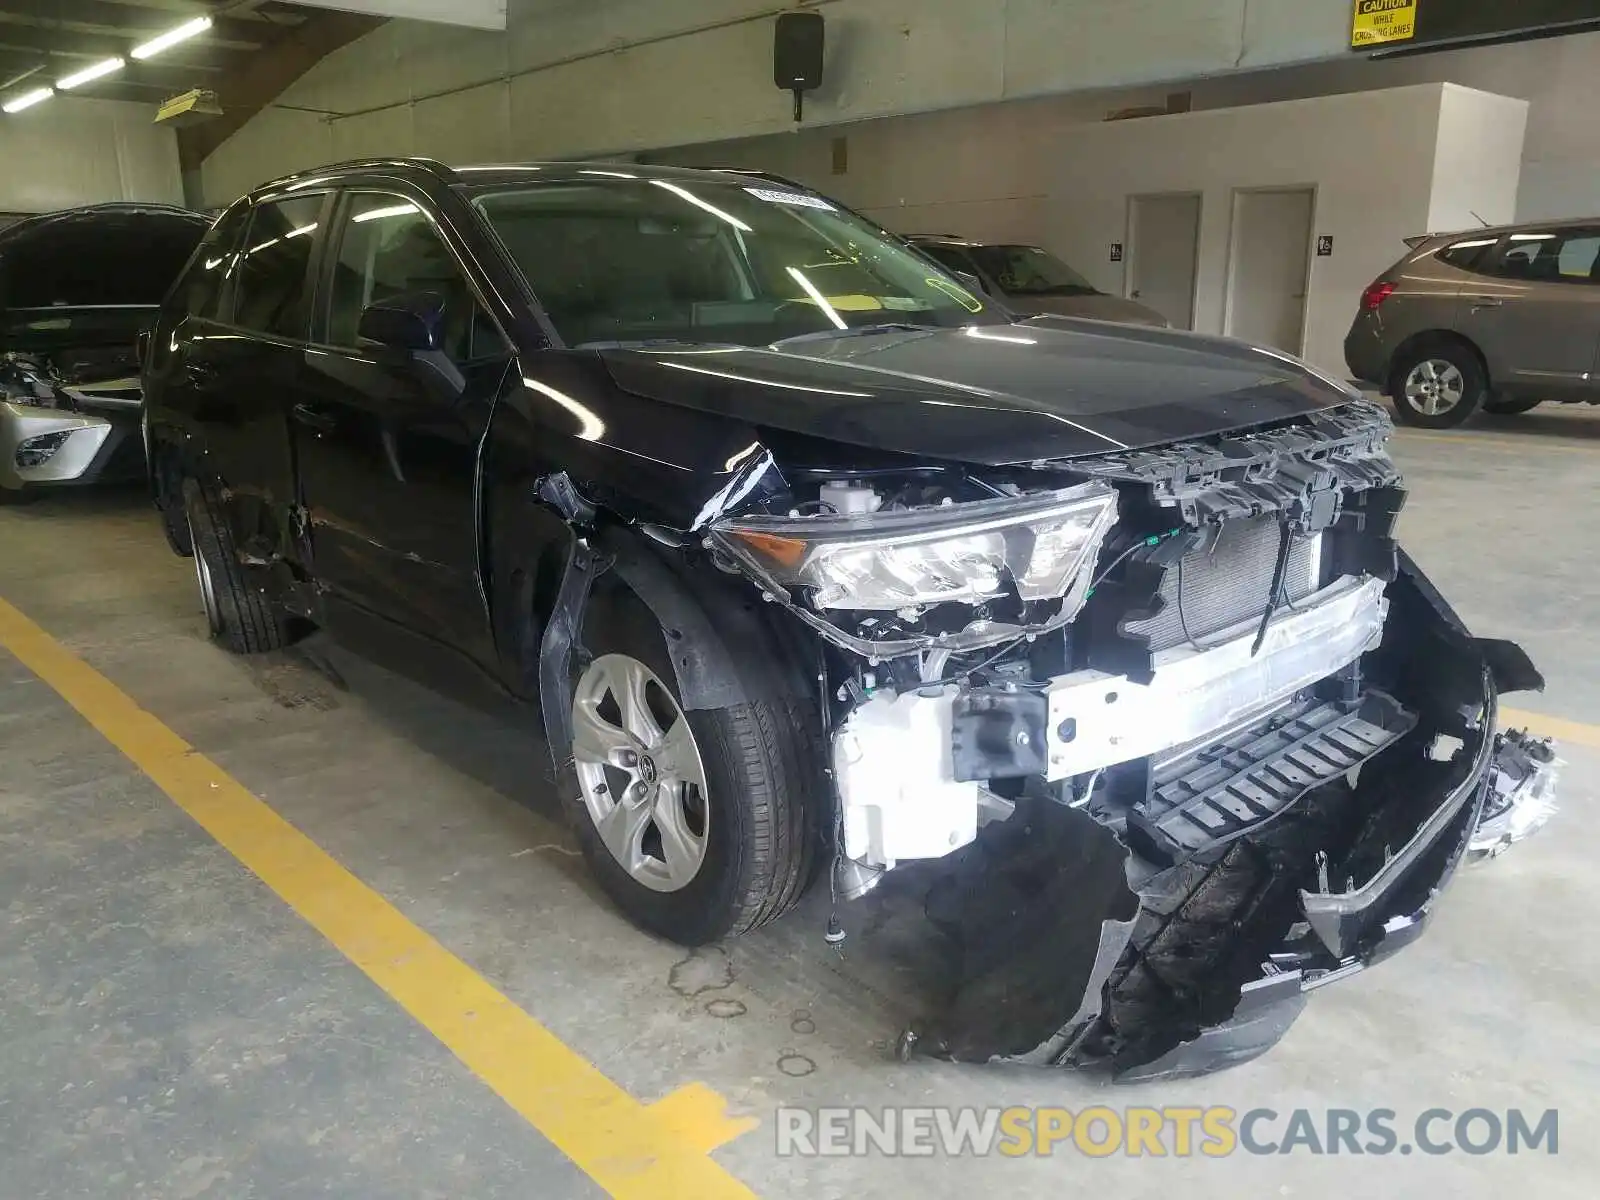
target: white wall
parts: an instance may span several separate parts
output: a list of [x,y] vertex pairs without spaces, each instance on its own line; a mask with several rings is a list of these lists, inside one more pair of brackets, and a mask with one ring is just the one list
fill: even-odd
[[1531,102],[1523,154],[1517,220],[1534,220],[1600,214],[1600,31],[1537,41],[1375,61],[1352,55],[1342,60],[1197,82],[1194,88],[1194,107],[1221,107],[1426,82],[1450,82]]
[[1110,262],[1110,244],[1129,241],[1128,197],[1168,192],[1201,192],[1203,203],[1196,290],[1196,330],[1224,333],[1235,189],[1301,186],[1316,188],[1314,235],[1334,237],[1333,257],[1311,259],[1303,356],[1325,370],[1345,374],[1342,346],[1360,290],[1404,252],[1403,236],[1427,230],[1438,190],[1453,192],[1451,202],[1478,209],[1490,222],[1509,219],[1516,193],[1475,173],[1449,181],[1436,172],[1440,126],[1493,115],[1499,142],[1514,142],[1522,103],[1439,85],[1418,85],[1410,88],[1070,127],[1052,145],[1054,168],[1043,240],[1106,291],[1126,295],[1125,263]]
[[8,165],[0,174],[0,211],[37,213],[91,203],[130,200],[182,204],[183,194],[176,139],[171,130],[153,125],[154,108],[147,105],[59,96],[24,112],[0,117],[0,160]]
[[1520,175],[1529,111],[1528,102],[1447,83],[1442,99],[1431,203],[1425,231],[1443,232],[1514,221],[1518,208]]
[[[788,130],[791,102],[772,84],[772,16],[796,4],[773,0],[510,0],[507,35],[396,20],[330,56],[289,89],[274,108],[246,125],[205,163],[201,182],[208,201],[223,202],[272,175],[341,157],[430,153],[457,161],[593,156]],[[807,101],[808,124],[819,125],[1088,89],[1117,87],[1331,57],[1346,52],[1349,0],[812,0],[828,20],[827,84]]]

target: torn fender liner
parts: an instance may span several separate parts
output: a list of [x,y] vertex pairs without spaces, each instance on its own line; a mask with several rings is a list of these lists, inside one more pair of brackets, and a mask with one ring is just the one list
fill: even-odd
[[1069,1045],[1075,1029],[1098,1015],[1101,988],[1124,948],[1138,910],[1138,897],[1128,885],[1125,867],[1127,854],[1113,833],[1084,812],[1027,795],[1010,821],[985,826],[977,841],[953,857],[952,868],[928,895],[927,916],[949,936],[956,950],[959,984],[945,1013],[912,1027],[918,1051],[962,1061],[1019,1060],[1048,1064]]

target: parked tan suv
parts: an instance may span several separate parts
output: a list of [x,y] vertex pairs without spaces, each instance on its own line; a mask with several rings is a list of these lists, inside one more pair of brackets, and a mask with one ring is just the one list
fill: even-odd
[[1406,239],[1412,251],[1376,280],[1362,296],[1361,307],[1346,341],[1346,359],[1355,378],[1381,386],[1392,398],[1400,421],[1429,428],[1459,426],[1481,408],[1493,413],[1522,414],[1544,401],[1600,403],[1600,219],[1512,226]]

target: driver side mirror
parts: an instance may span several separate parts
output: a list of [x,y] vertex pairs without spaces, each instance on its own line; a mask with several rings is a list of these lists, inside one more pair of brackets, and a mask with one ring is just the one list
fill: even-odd
[[449,403],[460,400],[468,384],[460,368],[443,349],[446,343],[446,303],[444,297],[435,292],[419,291],[399,294],[368,306],[361,315],[358,327],[358,341],[364,346],[377,348],[379,361],[395,368],[412,367],[420,373],[425,389],[438,400]]
[[424,354],[440,351],[444,342],[445,302],[443,297],[434,292],[414,292],[399,294],[374,303],[362,311],[358,327],[358,338],[363,345],[375,346],[411,354]]

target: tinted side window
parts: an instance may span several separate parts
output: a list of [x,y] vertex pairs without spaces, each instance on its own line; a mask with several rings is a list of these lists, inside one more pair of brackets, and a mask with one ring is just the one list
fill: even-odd
[[305,338],[307,325],[306,297],[310,262],[323,203],[322,195],[299,197],[256,206],[249,229],[234,264],[231,281],[233,296],[233,323],[249,330],[293,338]]
[[206,319],[218,319],[222,286],[249,217],[249,207],[241,206],[224,215],[209,232],[177,286],[173,297],[184,314]]
[[1530,231],[1509,235],[1506,247],[1493,273],[1504,277],[1526,281],[1582,284],[1600,284],[1600,227],[1576,227],[1544,231]]
[[1498,242],[1498,238],[1488,237],[1470,239],[1454,243],[1439,252],[1437,256],[1439,260],[1459,269],[1478,272]]
[[443,299],[445,320],[444,353],[460,363],[504,349],[497,330],[479,307],[464,272],[427,215],[417,205],[392,194],[353,193],[345,212],[329,295],[327,340],[333,345],[355,348],[359,343],[358,332],[362,311],[372,304],[404,293],[429,292]]
[[1594,229],[1565,231],[1557,264],[1559,275],[1564,282],[1600,283],[1600,230]]

